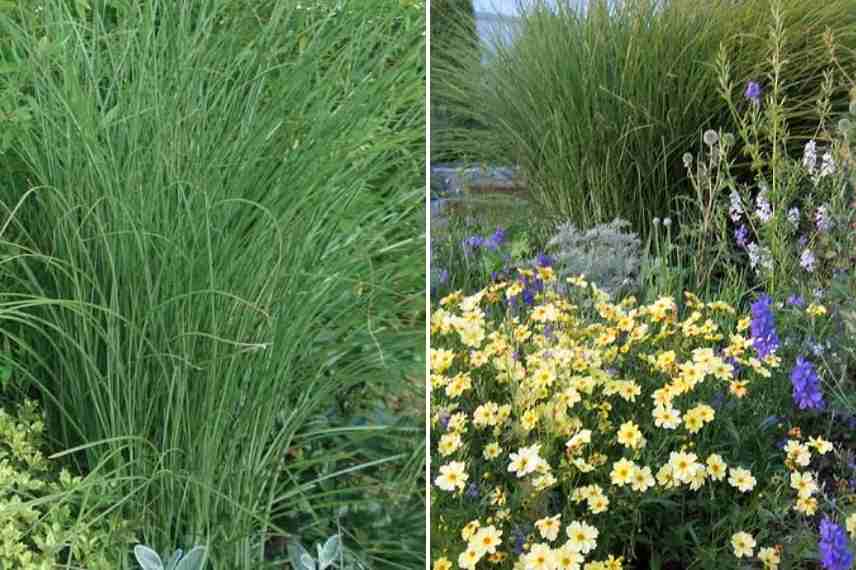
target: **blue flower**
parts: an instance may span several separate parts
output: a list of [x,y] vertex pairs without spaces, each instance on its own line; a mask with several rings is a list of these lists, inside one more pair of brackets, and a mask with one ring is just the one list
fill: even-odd
[[749,81],[744,94],[746,98],[752,100],[755,104],[760,103],[760,99],[762,92],[760,85],[754,81]]
[[793,294],[787,298],[786,303],[787,305],[797,307],[805,307],[805,300],[801,296],[796,294]]
[[478,498],[480,493],[479,492],[479,486],[475,483],[470,483],[465,492],[465,495],[470,498]]
[[494,250],[498,249],[505,242],[506,236],[506,232],[501,228],[497,228],[492,236],[486,240],[486,245],[489,249]]
[[800,356],[796,358],[796,363],[791,372],[790,377],[793,388],[793,397],[794,401],[800,409],[811,409],[822,410],[825,406],[819,380],[814,365],[808,360]]
[[735,232],[734,234],[736,242],[739,247],[746,247],[747,243],[748,233],[748,229],[745,224],[741,224]]
[[827,570],[847,570],[851,568],[853,561],[853,555],[848,548],[848,539],[845,530],[826,516],[825,515],[820,524],[819,530],[820,538],[818,545],[821,557],[821,565]]
[[779,346],[779,338],[776,331],[774,316],[772,310],[772,299],[767,295],[763,293],[751,306],[751,333],[754,347],[758,358],[762,359],[774,353]]
[[543,253],[539,253],[538,257],[536,262],[539,267],[551,267],[554,263],[553,259],[549,256]]

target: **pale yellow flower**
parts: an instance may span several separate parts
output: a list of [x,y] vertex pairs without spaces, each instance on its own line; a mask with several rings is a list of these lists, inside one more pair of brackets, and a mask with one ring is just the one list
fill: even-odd
[[732,536],[731,541],[734,551],[735,556],[739,558],[745,557],[749,558],[753,556],[754,548],[756,544],[755,540],[752,535],[746,532],[741,531],[736,533]]

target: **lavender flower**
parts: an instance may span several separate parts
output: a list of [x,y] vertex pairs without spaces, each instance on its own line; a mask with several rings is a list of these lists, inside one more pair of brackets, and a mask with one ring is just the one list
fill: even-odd
[[779,345],[779,338],[776,331],[775,324],[775,319],[772,310],[772,300],[767,294],[763,294],[751,306],[751,324],[750,328],[753,344],[758,358],[762,359],[774,353]]
[[848,538],[845,530],[826,516],[825,515],[820,524],[819,530],[820,538],[818,545],[821,557],[821,564],[825,570],[847,570],[851,568],[853,561],[853,554],[848,547]]
[[822,163],[818,175],[818,179],[822,178],[826,176],[831,175],[835,173],[836,169],[835,163],[831,153],[827,151],[823,154],[822,159]]
[[449,280],[450,275],[448,270],[444,269],[442,269],[439,274],[439,283],[442,284],[446,284]]
[[746,246],[748,251],[751,268],[757,271],[762,268],[768,270],[772,270],[773,263],[772,256],[768,248],[760,246],[753,242]]
[[473,482],[469,484],[465,492],[465,495],[470,498],[478,498],[480,494],[479,492],[479,488],[477,484]]
[[800,211],[798,207],[794,207],[789,209],[787,217],[788,221],[796,228],[799,226],[800,216]]
[[751,100],[754,104],[759,104],[762,92],[760,85],[754,81],[749,81],[744,94],[747,99]]
[[741,196],[736,190],[732,190],[730,194],[730,199],[729,214],[732,220],[732,221],[736,223],[740,221],[743,212]]
[[825,406],[819,380],[814,365],[808,360],[800,356],[796,358],[796,363],[791,372],[790,377],[793,388],[793,400],[801,410],[809,409],[822,410]]
[[766,186],[764,185],[756,197],[756,214],[763,224],[769,222],[773,215],[772,208],[767,196],[768,190]]
[[735,232],[734,234],[736,242],[739,247],[747,247],[748,229],[745,224],[741,224]]
[[815,218],[817,230],[820,232],[827,232],[832,229],[833,221],[828,211],[828,206],[822,205],[817,209]]
[[805,249],[802,253],[800,257],[800,266],[805,270],[810,273],[814,271],[816,263],[816,259],[814,253],[809,249]]
[[810,175],[815,175],[817,158],[816,149],[816,143],[814,139],[812,139],[805,144],[802,163]]
[[805,300],[801,296],[796,294],[793,294],[787,298],[786,303],[787,305],[796,307],[800,307],[800,308],[805,306]]

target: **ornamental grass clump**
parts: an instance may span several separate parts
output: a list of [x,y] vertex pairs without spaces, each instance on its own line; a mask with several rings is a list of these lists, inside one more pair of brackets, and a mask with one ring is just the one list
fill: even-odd
[[[350,445],[375,427],[315,421],[347,414],[366,383],[379,393],[396,392],[407,379],[385,357],[391,339],[406,344],[396,329],[401,313],[419,320],[412,299],[385,289],[404,280],[388,268],[421,256],[418,234],[402,236],[420,205],[424,154],[424,5],[381,1],[350,3],[208,0],[201,2],[72,3],[49,0],[13,19],[0,10],[0,30],[22,74],[35,117],[9,148],[28,165],[27,186],[5,185],[1,189],[3,340],[21,356],[20,378],[46,402],[49,434],[61,448],[73,448],[66,460],[83,473],[102,464],[113,476],[122,511],[141,518],[139,540],[161,553],[183,545],[206,546],[210,570],[254,570],[278,563],[268,555],[275,538],[326,527],[343,504],[356,504],[379,487],[345,475],[386,463],[384,497],[398,496],[399,472],[410,452],[367,459]],[[334,439],[324,460],[308,459],[304,451]],[[388,543],[366,554],[379,564],[397,547]],[[419,548],[410,548],[402,564],[419,565]]]

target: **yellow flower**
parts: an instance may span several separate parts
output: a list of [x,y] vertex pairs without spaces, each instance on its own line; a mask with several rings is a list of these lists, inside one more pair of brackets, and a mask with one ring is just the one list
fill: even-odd
[[464,541],[469,541],[473,537],[480,527],[480,521],[477,519],[471,521],[464,526],[461,531],[461,536]]
[[817,499],[814,497],[798,497],[794,507],[797,511],[802,513],[808,516],[814,515],[816,511],[817,507]]
[[458,556],[458,564],[461,569],[468,570],[474,569],[476,565],[483,555],[472,548],[468,548]]
[[636,469],[635,463],[623,458],[613,464],[613,467],[610,475],[612,484],[623,487],[625,485],[631,482],[633,474]]
[[481,553],[482,557],[485,554],[492,554],[496,552],[496,548],[502,543],[501,537],[503,532],[490,525],[479,529],[473,537],[469,540],[468,549],[473,549]]
[[846,528],[851,537],[851,539],[856,540],[856,511],[847,517],[846,522]]
[[698,464],[696,463],[697,457],[695,453],[687,453],[682,451],[680,452],[671,452],[669,463],[671,466],[674,478],[679,481],[688,484],[695,474]]
[[547,544],[540,543],[532,546],[532,547],[525,557],[525,570],[554,570],[556,563],[556,555]]
[[790,475],[790,485],[792,489],[796,490],[800,498],[810,498],[818,489],[817,484],[811,472],[802,473],[796,472],[792,472]]
[[464,373],[459,373],[449,381],[445,389],[446,395],[451,398],[455,398],[461,395],[472,387],[472,383],[470,377]]
[[726,476],[727,466],[720,455],[716,454],[710,454],[706,461],[708,473],[713,480],[720,481]]
[[483,450],[483,456],[486,460],[490,460],[494,459],[499,456],[502,450],[498,442],[493,442],[486,445]]
[[728,481],[732,486],[745,493],[752,491],[757,483],[756,479],[753,477],[750,471],[741,467],[736,468],[732,468],[728,471],[730,475]]
[[572,521],[566,528],[566,533],[569,539],[566,545],[570,550],[584,554],[588,553],[596,548],[599,532],[597,528],[584,522]]
[[465,462],[454,461],[446,465],[440,467],[440,474],[435,480],[436,486],[445,491],[454,491],[457,489],[463,490],[469,475],[465,471]]
[[566,442],[566,447],[570,452],[575,453],[581,450],[583,446],[591,442],[592,431],[587,429],[582,429],[574,435],[571,439]]
[[557,570],[580,570],[580,566],[584,560],[583,555],[576,551],[570,548],[568,544],[566,544],[556,551],[556,556]]
[[446,557],[442,557],[436,560],[435,560],[431,570],[452,570],[452,563]]
[[827,310],[824,306],[814,303],[810,303],[806,309],[806,313],[812,316],[817,317],[822,316],[827,314]]
[[764,565],[765,569],[770,570],[776,570],[781,561],[779,553],[774,547],[764,547],[759,550],[758,554],[758,558]]
[[524,430],[528,432],[532,430],[536,425],[539,419],[538,413],[532,409],[528,409],[523,415],[521,419],[521,424]]
[[819,454],[824,455],[833,449],[833,444],[827,441],[820,437],[810,437],[809,440],[808,446],[813,447]]
[[811,458],[811,454],[808,446],[801,443],[795,440],[787,440],[784,450],[787,455],[787,462],[805,467],[809,465]]
[[478,428],[482,428],[496,425],[498,417],[499,407],[495,402],[487,402],[477,407],[473,414],[473,425]]
[[634,491],[642,493],[646,492],[647,490],[655,485],[655,481],[650,467],[647,466],[643,467],[636,467],[633,473],[631,483],[631,487]]
[[594,514],[597,514],[608,511],[609,502],[608,498],[603,495],[596,495],[589,497],[587,502],[589,510]]
[[684,425],[689,432],[693,434],[697,433],[703,427],[704,423],[699,415],[690,410],[684,417]]
[[749,383],[745,381],[732,381],[729,385],[729,391],[738,398],[744,398],[748,393],[747,384]]
[[618,432],[618,442],[627,447],[633,449],[643,448],[645,444],[645,440],[638,426],[632,421],[627,421],[622,424]]
[[555,541],[562,526],[560,522],[561,514],[554,515],[556,516],[542,518],[535,522],[535,526],[539,532],[542,538],[549,541]]
[[451,365],[454,359],[455,354],[452,350],[436,349],[432,348],[430,352],[430,359],[431,371],[440,374],[444,373]]
[[517,452],[513,452],[510,456],[510,463],[508,469],[509,472],[514,472],[519,479],[528,474],[535,472],[543,460],[538,454],[540,449],[540,444],[536,444],[532,446],[522,448]]
[[741,531],[734,534],[731,539],[731,543],[733,547],[735,556],[739,558],[746,557],[748,558],[753,556],[754,548],[756,544],[755,540],[751,534]]
[[450,455],[460,448],[463,443],[459,434],[454,432],[445,434],[441,437],[438,446],[438,451],[442,456],[446,456]]

